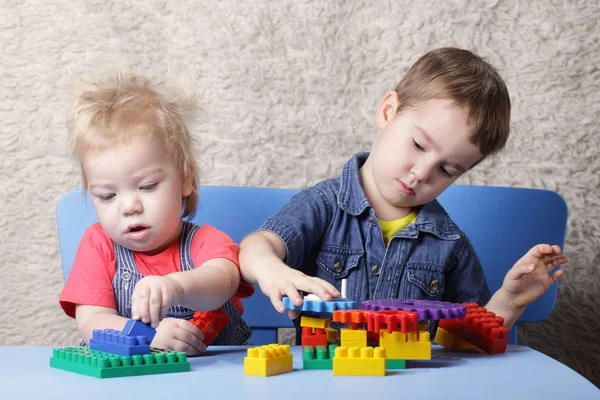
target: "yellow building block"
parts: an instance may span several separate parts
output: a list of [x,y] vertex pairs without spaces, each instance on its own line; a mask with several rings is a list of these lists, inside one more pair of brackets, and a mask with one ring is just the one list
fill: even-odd
[[352,347],[348,348],[344,347],[336,347],[333,362],[333,376],[385,376],[386,362],[386,349],[379,347],[375,348],[369,347]]
[[292,362],[293,360],[289,345],[283,345],[272,344],[248,349],[247,353],[247,357],[244,358],[244,374],[251,376],[260,376],[265,377],[290,372],[293,370]]
[[340,345],[343,347],[363,347],[367,346],[367,330],[353,330],[345,328],[341,328],[340,331]]
[[431,346],[429,331],[423,331],[406,333],[398,332],[389,333],[383,329],[380,333],[380,347],[385,348],[388,359],[417,360],[427,360],[431,359]]
[[439,327],[438,326],[434,340],[435,343],[440,345],[449,350],[464,350],[476,347],[464,340],[458,337]]
[[329,328],[330,324],[330,320],[328,319],[309,317],[302,316],[300,326],[303,327],[308,327],[318,329],[324,329]]

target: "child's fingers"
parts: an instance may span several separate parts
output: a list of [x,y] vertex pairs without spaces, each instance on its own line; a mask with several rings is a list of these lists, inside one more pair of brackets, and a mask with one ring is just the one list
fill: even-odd
[[279,289],[281,293],[289,297],[293,304],[297,306],[302,306],[302,298],[298,291],[303,289],[295,285],[291,281],[285,280],[280,283],[280,287]]
[[523,275],[531,274],[535,269],[535,265],[533,264],[523,264],[525,265],[520,265],[516,267],[513,267],[507,274],[510,280],[511,279],[516,280],[520,279]]
[[160,321],[160,316],[162,308],[162,293],[160,289],[158,290],[153,290],[150,292],[149,303],[149,308],[148,312],[150,321],[152,327],[156,328]]
[[288,310],[288,317],[293,320],[297,319],[300,315],[301,314],[301,310]]
[[312,278],[314,279],[320,283],[329,294],[333,297],[339,297],[341,294],[333,285],[326,281],[320,278]]
[[281,294],[278,290],[276,293],[272,293],[269,297],[273,306],[279,313],[283,313],[286,309],[284,305],[281,300]]
[[144,324],[150,322],[149,304],[149,291],[150,291],[148,287],[145,286],[141,288],[136,287],[137,291],[136,299],[137,307],[137,312],[140,319]]
[[190,322],[186,320],[177,319],[177,326],[183,330],[194,336],[196,338],[189,338],[189,341],[201,342],[203,346],[204,345],[203,341],[204,339],[204,335],[202,331]]
[[297,285],[299,289],[308,293],[312,293],[316,295],[325,302],[331,300],[332,296],[326,288],[322,283],[323,281],[317,278],[306,277],[299,281]]
[[554,282],[559,281],[557,280],[561,279],[564,274],[564,270],[562,269],[558,269],[560,270],[555,271],[551,276]]

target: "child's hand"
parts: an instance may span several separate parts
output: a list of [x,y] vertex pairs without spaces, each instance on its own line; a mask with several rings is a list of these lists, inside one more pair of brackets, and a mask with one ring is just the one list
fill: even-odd
[[173,350],[185,353],[190,356],[194,356],[198,355],[206,350],[206,346],[203,342],[204,337],[201,331],[195,326],[187,320],[174,318],[166,318],[161,321],[156,329],[156,334],[150,346],[165,349]]
[[531,249],[510,269],[506,275],[501,289],[504,293],[509,304],[515,309],[524,308],[543,294],[552,284],[563,276],[564,272],[561,268],[550,275],[549,272],[557,266],[568,262],[567,257],[561,255],[561,250],[559,246],[552,246],[545,244],[540,244]]
[[155,328],[159,326],[159,323],[166,315],[170,306],[178,304],[183,295],[183,289],[180,283],[173,279],[166,276],[147,276],[140,280],[135,287],[132,297],[132,319],[141,320],[145,323],[151,322],[151,326]]
[[[287,266],[282,262],[274,268],[265,267],[261,272],[261,276],[257,279],[262,292],[270,298],[274,307],[278,312],[283,313],[286,309],[281,300],[282,296],[287,295],[295,306],[302,306],[302,297],[298,291],[313,293],[323,300],[328,301],[335,297],[341,296],[336,288],[327,282],[319,278],[307,276],[301,272]],[[300,312],[289,311],[290,318],[296,318]]]

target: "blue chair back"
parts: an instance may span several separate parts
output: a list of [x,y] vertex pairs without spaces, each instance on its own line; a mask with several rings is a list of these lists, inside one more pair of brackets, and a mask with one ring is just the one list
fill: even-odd
[[[539,243],[564,244],[567,218],[567,208],[563,199],[556,193],[545,190],[480,186],[464,186],[454,185],[444,192],[439,199],[452,218],[470,238],[483,266],[486,277],[492,293],[501,287],[506,272],[529,248]],[[289,201],[299,190],[267,188],[214,186],[203,186],[200,195],[200,206],[196,216],[192,221],[198,224],[209,224],[227,233],[238,243],[246,235],[259,228],[264,221]],[[64,280],[68,277],[79,242],[85,231],[97,218],[89,197],[83,196],[82,190],[75,190],[64,195],[59,202],[57,209],[57,221]],[[280,315],[273,308],[268,298],[257,289],[257,293],[244,301],[245,311],[244,318],[253,329],[252,344],[277,343],[277,328],[294,326],[285,313]],[[528,307],[517,322],[530,322],[544,320],[554,308],[558,287],[554,284],[542,297]],[[516,328],[511,333],[511,343],[516,343]]]

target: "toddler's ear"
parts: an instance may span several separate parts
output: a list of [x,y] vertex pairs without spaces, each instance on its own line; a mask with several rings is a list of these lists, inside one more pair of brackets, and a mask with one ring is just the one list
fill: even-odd
[[191,195],[194,189],[193,184],[194,175],[192,170],[192,166],[187,166],[182,173],[182,195],[183,197],[187,197]]
[[399,106],[399,102],[397,92],[393,91],[389,91],[383,98],[378,108],[376,116],[376,124],[379,129],[383,129],[394,117],[397,113]]

